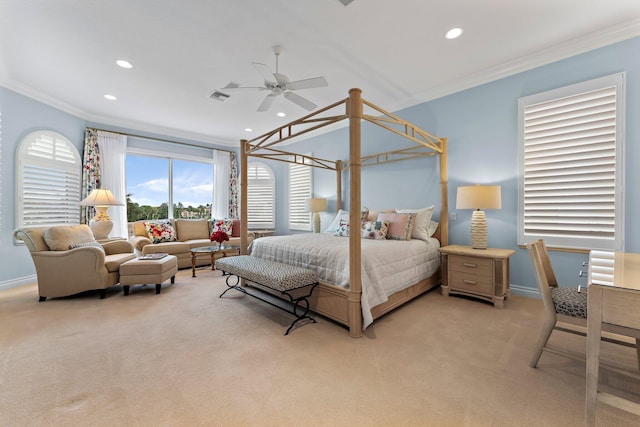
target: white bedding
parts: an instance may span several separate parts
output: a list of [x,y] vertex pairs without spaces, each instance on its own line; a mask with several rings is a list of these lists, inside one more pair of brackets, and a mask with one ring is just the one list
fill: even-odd
[[[415,239],[407,241],[362,239],[362,301],[363,329],[373,322],[371,308],[387,301],[388,296],[434,274],[440,265],[439,240],[431,238],[427,241]],[[270,260],[307,268],[317,271],[321,281],[346,288],[349,286],[349,238],[318,233],[265,237],[254,240],[251,245],[251,254]]]

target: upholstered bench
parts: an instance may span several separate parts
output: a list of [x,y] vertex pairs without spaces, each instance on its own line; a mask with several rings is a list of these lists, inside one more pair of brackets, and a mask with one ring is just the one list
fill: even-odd
[[[286,296],[293,305],[291,312],[296,318],[286,331],[286,336],[296,323],[304,319],[308,319],[315,324],[315,320],[309,316],[309,303],[308,299],[319,282],[317,272],[304,268],[276,262],[253,256],[242,255],[234,257],[223,258],[216,260],[216,269],[220,270],[227,276],[226,283],[228,287],[220,296],[221,298],[229,289],[234,289],[283,310],[288,310],[254,293],[250,293],[240,285],[240,279],[243,279]],[[298,314],[298,306],[304,310],[303,314]]]
[[175,283],[175,275],[178,269],[177,258],[172,255],[168,255],[157,259],[144,259],[144,257],[130,260],[120,266],[120,283],[123,287],[124,295],[128,295],[130,286],[138,284],[155,284],[156,288],[156,294],[161,293],[161,285],[166,279],[171,279],[171,284]]

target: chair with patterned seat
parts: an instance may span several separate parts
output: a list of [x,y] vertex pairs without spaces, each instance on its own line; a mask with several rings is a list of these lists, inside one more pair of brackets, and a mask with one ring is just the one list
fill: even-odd
[[[532,263],[539,291],[543,300],[545,315],[545,320],[532,358],[529,365],[533,368],[537,367],[540,358],[544,350],[554,353],[584,360],[586,354],[580,354],[548,345],[548,341],[552,332],[556,330],[586,336],[587,314],[587,290],[580,291],[577,287],[559,287],[545,244],[542,239],[527,245],[528,252]],[[602,337],[602,340],[629,347],[636,347],[639,369],[640,367],[640,336],[635,337],[635,344],[631,341],[626,341],[609,335]],[[559,326],[558,322],[579,327],[579,329],[573,329],[569,327]],[[607,327],[603,323],[603,331],[607,331]]]

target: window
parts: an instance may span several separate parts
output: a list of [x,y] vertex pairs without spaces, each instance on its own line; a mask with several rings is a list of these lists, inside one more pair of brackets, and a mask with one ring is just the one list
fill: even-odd
[[[312,197],[312,167],[303,164],[289,163],[289,228],[293,230],[298,230],[311,231],[311,215],[306,208],[306,200]],[[307,162],[305,157],[305,163]]]
[[45,225],[78,224],[80,220],[80,207],[81,159],[77,150],[67,138],[60,134],[50,131],[37,131],[29,134],[22,140],[18,148],[17,185],[16,197],[17,217],[17,227]]
[[623,207],[622,190],[624,138],[625,75],[621,73],[519,99],[520,140],[519,245],[542,238],[550,245],[573,248],[623,250]]
[[247,198],[248,224],[249,229],[275,229],[275,182],[273,172],[267,165],[257,162],[250,162],[248,166]]
[[[169,157],[161,157],[127,154],[126,165],[127,218],[131,222],[142,219],[185,218],[211,218],[211,210],[213,195],[213,166],[212,159],[208,162],[200,162]],[[171,213],[168,206],[172,206]]]

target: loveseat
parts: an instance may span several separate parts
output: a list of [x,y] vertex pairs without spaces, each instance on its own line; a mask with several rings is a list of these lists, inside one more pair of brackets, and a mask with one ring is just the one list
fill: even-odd
[[[178,268],[192,268],[191,253],[192,248],[212,245],[210,238],[215,220],[201,219],[166,219],[164,220],[141,220],[133,223],[133,236],[129,239],[138,255],[146,255],[152,253],[165,253],[176,256],[178,261]],[[227,220],[231,229],[231,233],[227,233],[230,239],[225,244],[240,246],[240,220]],[[211,264],[211,257],[199,257],[195,260],[197,266]],[[254,239],[253,233],[249,233],[249,244]]]

